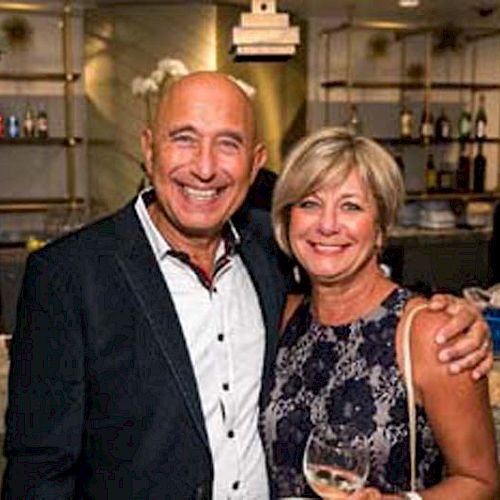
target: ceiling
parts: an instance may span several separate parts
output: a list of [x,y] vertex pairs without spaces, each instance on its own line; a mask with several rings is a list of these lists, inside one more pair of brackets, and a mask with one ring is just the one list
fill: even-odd
[[[456,24],[470,25],[472,21],[481,25],[496,26],[500,27],[500,0],[420,0],[421,5],[417,8],[398,8],[398,0],[275,0],[279,11],[291,12],[305,18],[314,17],[344,17],[351,10],[355,19],[372,19],[397,20],[407,22],[452,22]],[[251,9],[251,0],[151,0],[147,1],[129,0],[84,0],[85,4],[106,5],[143,4],[147,3],[162,4],[184,4],[188,3],[225,4],[238,4]]]

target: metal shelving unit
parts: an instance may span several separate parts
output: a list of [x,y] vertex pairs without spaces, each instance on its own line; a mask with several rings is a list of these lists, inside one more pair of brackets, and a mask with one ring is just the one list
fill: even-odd
[[30,199],[20,198],[0,199],[0,212],[43,212],[56,206],[71,209],[83,206],[84,200],[76,196],[75,153],[76,146],[82,143],[83,139],[75,135],[75,84],[81,76],[74,68],[72,41],[72,25],[74,12],[71,0],[64,0],[59,7],[49,3],[31,2],[20,2],[14,3],[0,2],[0,12],[10,12],[28,15],[45,14],[59,17],[61,30],[61,46],[63,67],[61,72],[0,72],[0,81],[25,82],[60,82],[64,87],[63,95],[64,117],[64,137],[32,138],[21,137],[17,138],[0,137],[0,147],[65,147],[66,195],[59,198]]
[[[324,68],[324,74],[320,84],[324,99],[323,123],[328,126],[331,122],[332,92],[344,91],[345,98],[338,105],[349,107],[353,101],[353,93],[357,90],[386,91],[390,90],[399,91],[400,106],[405,102],[405,91],[421,91],[424,109],[429,110],[433,91],[459,91],[459,101],[463,103],[465,91],[469,93],[471,111],[474,112],[475,95],[480,92],[500,92],[500,82],[476,82],[476,61],[471,64],[471,79],[465,80],[462,75],[459,81],[445,81],[432,79],[432,34],[443,26],[414,23],[405,23],[378,21],[356,21],[352,19],[333,28],[324,29],[320,34],[320,43]],[[356,78],[353,66],[353,46],[356,41],[356,32],[368,30],[391,32],[400,47],[400,77],[384,80],[380,78]],[[406,53],[406,41],[417,34],[424,37],[424,55],[425,61],[423,78],[419,80],[410,80],[403,74],[407,60]],[[408,199],[426,200],[431,199],[494,200],[500,197],[500,186],[491,193],[409,193]],[[421,147],[427,150],[431,148],[444,147],[458,143],[458,138],[424,144],[419,138],[403,139],[395,135],[393,136],[372,137],[377,141],[388,146],[399,148],[414,147]],[[475,49],[475,42],[500,35],[500,29],[487,27],[464,27],[465,42],[474,46],[473,59],[477,56]],[[332,72],[332,56],[339,57],[339,52],[334,50],[334,36],[345,36],[345,69],[341,74]],[[489,145],[500,145],[500,136],[498,137],[489,137],[482,142]],[[471,139],[468,143],[475,143]]]

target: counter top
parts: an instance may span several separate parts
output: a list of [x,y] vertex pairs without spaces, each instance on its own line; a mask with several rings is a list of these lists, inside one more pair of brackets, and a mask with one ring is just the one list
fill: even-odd
[[396,226],[390,230],[388,237],[389,243],[396,243],[407,240],[431,242],[443,242],[443,240],[484,241],[490,241],[492,234],[492,227],[471,228],[457,227],[446,229],[426,229],[413,226]]

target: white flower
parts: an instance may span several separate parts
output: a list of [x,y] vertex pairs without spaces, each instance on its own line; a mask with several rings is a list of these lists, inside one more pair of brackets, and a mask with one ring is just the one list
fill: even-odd
[[150,77],[143,80],[143,93],[144,95],[150,92],[153,93],[157,93],[159,90],[159,86],[156,81],[155,81]]
[[235,83],[250,99],[253,99],[256,93],[256,89],[252,86],[246,82],[231,75],[227,75],[229,79]]
[[144,78],[139,76],[133,79],[131,85],[132,94],[135,96],[142,96],[144,93]]
[[158,69],[164,71],[164,73],[170,75],[174,77],[184,76],[190,73],[185,64],[179,59],[165,58],[158,62]]
[[160,87],[165,77],[165,71],[162,69],[158,68],[151,73],[150,78],[151,79]]

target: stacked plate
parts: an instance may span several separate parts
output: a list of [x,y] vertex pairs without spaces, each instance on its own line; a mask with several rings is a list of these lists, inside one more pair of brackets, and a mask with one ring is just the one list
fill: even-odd
[[454,228],[456,225],[456,217],[450,208],[448,201],[429,201],[427,202],[422,202],[419,217],[419,227],[429,229],[445,229]]

